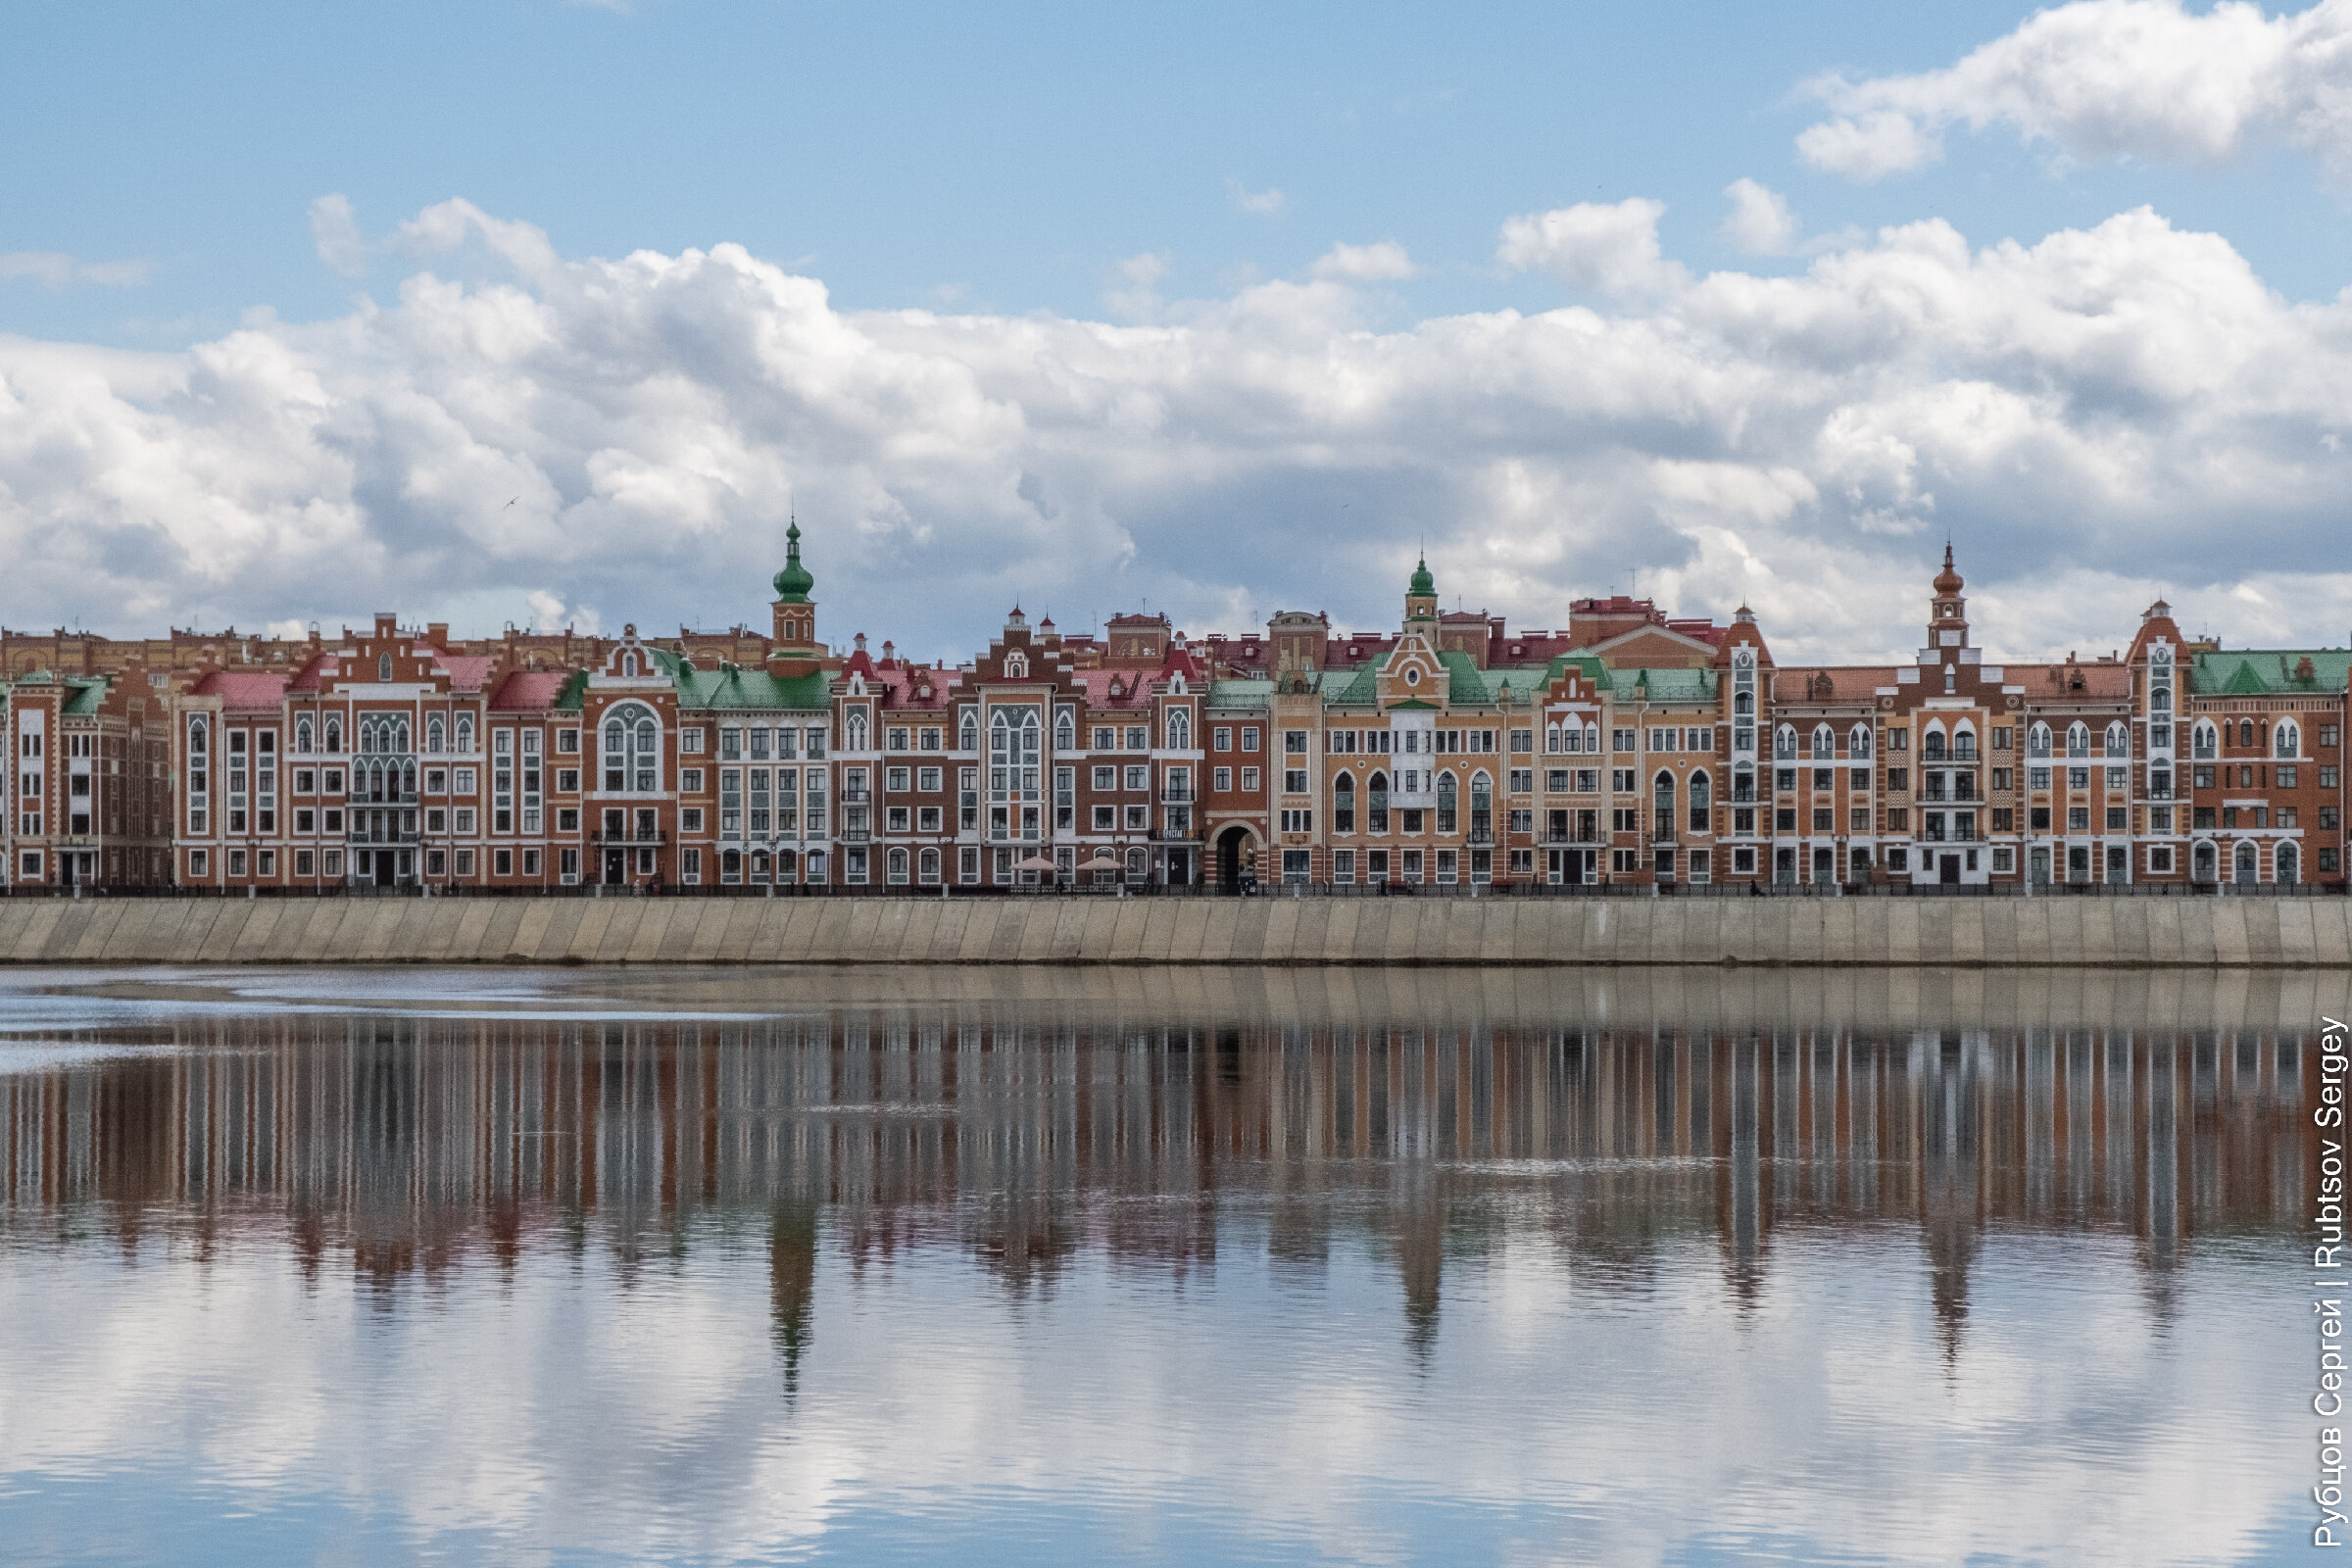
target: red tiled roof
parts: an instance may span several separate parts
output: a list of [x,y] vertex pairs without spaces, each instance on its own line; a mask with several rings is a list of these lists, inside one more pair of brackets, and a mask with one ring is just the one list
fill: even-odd
[[195,694],[221,697],[224,710],[235,712],[276,712],[282,709],[288,677],[279,671],[211,671],[196,684]]
[[[542,711],[550,709],[569,677],[564,671],[521,670],[509,673],[498,685],[488,704],[492,710],[506,711]],[[471,663],[477,661],[451,659],[448,663]],[[480,676],[476,674],[474,687],[458,689],[478,689]],[[492,661],[485,659],[477,662],[487,666]],[[453,669],[453,682],[457,672]]]

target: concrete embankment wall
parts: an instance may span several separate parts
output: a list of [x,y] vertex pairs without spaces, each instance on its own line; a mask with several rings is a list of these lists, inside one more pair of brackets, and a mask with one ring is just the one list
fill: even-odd
[[1040,897],[990,899],[693,899],[303,900],[122,899],[0,901],[0,960],[18,963],[660,963],[1550,964],[1768,964],[2335,967],[2352,965],[2352,900],[2337,898],[1884,900],[1143,899]]

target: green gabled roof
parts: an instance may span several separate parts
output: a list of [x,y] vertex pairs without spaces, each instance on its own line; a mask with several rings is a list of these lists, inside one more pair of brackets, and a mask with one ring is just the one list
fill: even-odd
[[1212,681],[1209,686],[1208,703],[1209,708],[1264,708],[1275,684],[1270,680],[1229,679]]
[[[2337,649],[2251,650],[2196,654],[2190,662],[2188,674],[2192,691],[2209,695],[2260,695],[2340,691],[2346,688],[2348,670],[2352,672],[2352,651]],[[2313,674],[2309,680],[2297,679],[2293,671],[2304,659],[2311,660]]]
[[1439,655],[1448,676],[1448,702],[1453,706],[1483,705],[1493,701],[1485,675],[1468,655],[1458,650],[1446,650]]
[[1657,668],[1642,666],[1608,671],[1614,693],[1619,699],[1645,701],[1652,704],[1711,704],[1715,701],[1716,683],[1714,671],[1702,668]]
[[759,668],[692,668],[676,656],[657,649],[651,652],[674,683],[681,710],[823,710],[830,707],[830,677],[820,670],[803,676],[780,678]]
[[1332,704],[1372,707],[1377,701],[1377,658],[1360,662],[1351,670],[1324,670],[1318,674],[1318,691]]
[[105,677],[88,678],[69,678],[65,684],[75,689],[74,695],[66,700],[62,707],[62,713],[75,715],[96,714],[110,684]]
[[1413,698],[1391,704],[1389,710],[1436,710],[1440,705],[1418,698]]

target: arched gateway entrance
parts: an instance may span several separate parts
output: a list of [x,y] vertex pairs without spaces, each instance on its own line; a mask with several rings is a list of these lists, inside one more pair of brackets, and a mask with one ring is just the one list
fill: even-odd
[[1254,856],[1253,837],[1248,828],[1237,824],[1226,829],[1217,839],[1218,880],[1220,887],[1230,892],[1241,888],[1245,870],[1254,872]]

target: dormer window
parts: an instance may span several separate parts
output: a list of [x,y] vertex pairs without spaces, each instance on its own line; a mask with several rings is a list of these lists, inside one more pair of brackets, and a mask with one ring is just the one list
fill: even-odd
[[1404,678],[1408,686],[1417,686],[1421,679],[1421,673],[1418,668],[1408,667],[1404,672]]
[[391,656],[387,653],[379,655],[377,678],[379,682],[389,682],[392,678],[392,662]]
[[638,656],[633,652],[623,654],[620,663],[620,673],[625,677],[636,677],[639,672]]

